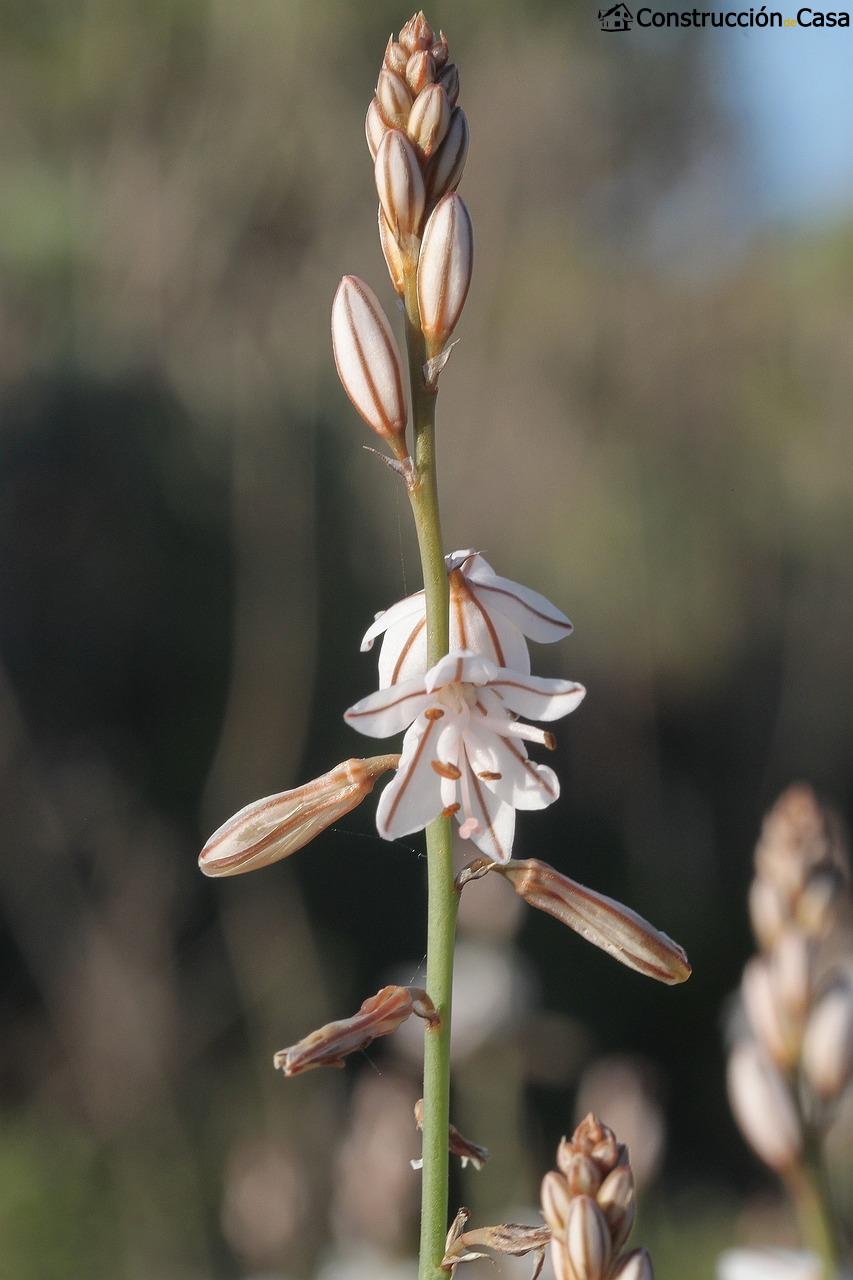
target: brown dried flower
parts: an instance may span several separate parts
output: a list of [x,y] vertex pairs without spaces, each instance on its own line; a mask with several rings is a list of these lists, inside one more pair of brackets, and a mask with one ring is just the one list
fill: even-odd
[[437,1021],[438,1016],[428,994],[419,988],[392,986],[386,986],[375,995],[365,1000],[357,1013],[349,1018],[330,1023],[310,1034],[295,1045],[277,1052],[274,1056],[274,1066],[289,1077],[323,1066],[341,1067],[347,1056],[365,1048],[375,1039],[392,1033],[414,1013],[432,1024]]

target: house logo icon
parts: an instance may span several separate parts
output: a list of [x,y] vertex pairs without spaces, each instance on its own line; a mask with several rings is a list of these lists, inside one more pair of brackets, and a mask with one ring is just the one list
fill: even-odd
[[633,22],[633,15],[626,5],[620,2],[605,11],[599,10],[598,17],[602,31],[613,32],[630,30]]

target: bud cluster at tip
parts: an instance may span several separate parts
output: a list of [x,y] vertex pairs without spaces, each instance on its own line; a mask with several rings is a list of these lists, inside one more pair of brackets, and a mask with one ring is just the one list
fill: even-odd
[[632,1229],[635,1215],[634,1180],[626,1147],[618,1142],[613,1132],[590,1113],[577,1127],[571,1139],[563,1139],[557,1150],[557,1169],[546,1174],[541,1187],[541,1210],[552,1234],[550,1253],[556,1280],[652,1280],[653,1272],[649,1255],[643,1249],[622,1253]]
[[767,814],[755,854],[755,876],[749,892],[750,915],[760,951],[745,966],[740,992],[748,1033],[735,1044],[728,1063],[728,1082],[731,1105],[742,1132],[759,1157],[776,1172],[785,1173],[801,1161],[808,1123],[824,1129],[853,1072],[853,988],[846,859],[838,823],[806,786],[789,787]]

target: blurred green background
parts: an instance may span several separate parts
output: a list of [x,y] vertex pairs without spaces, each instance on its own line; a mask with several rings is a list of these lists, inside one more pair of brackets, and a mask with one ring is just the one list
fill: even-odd
[[[371,801],[296,859],[241,880],[204,882],[195,857],[208,832],[250,799],[294,785],[365,749],[340,712],[375,684],[375,664],[358,643],[374,612],[420,584],[406,498],[361,445],[372,443],[336,382],[328,334],[331,297],[343,272],[362,274],[395,312],[379,247],[363,118],[387,35],[409,15],[392,5],[298,0],[5,0],[0,11],[0,274],[0,747],[4,848],[0,868],[4,1032],[0,1049],[0,1276],[24,1280],[191,1280],[206,1277],[408,1280],[415,1240],[418,1038],[401,1032],[346,1068],[285,1082],[272,1072],[272,1054],[329,1018],[347,1015],[384,982],[422,976],[426,875],[417,840],[390,847],[375,837]],[[546,592],[574,619],[575,636],[533,655],[538,672],[582,679],[589,698],[559,732],[560,803],[520,820],[516,846],[631,904],[685,944],[696,970],[688,986],[668,991],[616,966],[488,880],[467,889],[460,944],[454,1119],[494,1153],[484,1172],[458,1175],[452,1195],[482,1222],[534,1216],[538,1181],[579,1108],[594,1105],[628,1143],[644,1184],[636,1239],[653,1247],[661,1280],[708,1280],[717,1250],[740,1239],[790,1240],[789,1214],[729,1120],[724,1091],[723,1008],[750,948],[744,899],[761,812],[782,787],[801,777],[850,814],[853,477],[853,216],[848,33],[599,32],[593,5],[441,2],[427,16],[448,31],[473,139],[462,190],[476,226],[475,279],[440,399],[440,464],[446,547],[480,547],[500,572]]]

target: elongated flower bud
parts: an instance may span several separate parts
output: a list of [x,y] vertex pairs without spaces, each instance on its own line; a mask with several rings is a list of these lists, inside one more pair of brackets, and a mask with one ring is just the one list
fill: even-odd
[[803,1044],[803,1067],[806,1078],[813,1092],[825,1102],[839,1098],[853,1074],[853,989],[845,980],[839,980],[819,999],[810,1015]]
[[773,1061],[787,1069],[795,1063],[799,1050],[799,1037],[796,1026],[788,1015],[778,995],[769,961],[766,957],[758,956],[751,959],[746,965],[742,979],[741,990],[745,1009],[753,1032]]
[[566,1178],[558,1172],[552,1170],[544,1175],[541,1186],[540,1197],[542,1213],[551,1230],[558,1235],[565,1235],[571,1196]]
[[450,123],[451,112],[446,93],[439,85],[429,84],[417,97],[408,120],[407,133],[422,160],[427,160],[434,154],[446,137]]
[[446,93],[451,107],[456,105],[458,98],[460,89],[458,68],[455,63],[447,63],[439,74],[437,81],[444,89]]
[[397,129],[390,129],[383,138],[377,151],[375,162],[375,181],[381,205],[389,227],[401,244],[408,238],[418,234],[423,216],[425,203],[425,192],[423,179],[415,150],[404,133]]
[[375,162],[376,153],[383,138],[389,127],[384,120],[375,96],[369,105],[365,121],[365,134],[371,157]]
[[468,293],[473,267],[473,234],[470,216],[463,200],[455,193],[450,193],[440,201],[429,218],[424,233],[417,271],[417,289],[422,328],[426,339],[427,357],[431,358],[443,350],[458,321]]
[[365,1001],[357,1013],[349,1018],[328,1024],[309,1035],[295,1045],[274,1054],[274,1066],[289,1077],[323,1066],[342,1066],[345,1057],[366,1047],[375,1039],[392,1033],[414,1013],[432,1023],[437,1020],[437,1014],[426,992],[418,988],[387,986]]
[[611,1274],[613,1280],[654,1280],[654,1273],[650,1256],[645,1249],[637,1249],[626,1255],[621,1259]]
[[380,204],[378,211],[378,223],[380,243],[382,251],[394,289],[401,297],[405,292],[406,258],[389,228]]
[[622,1165],[613,1169],[600,1186],[595,1198],[606,1219],[610,1233],[614,1252],[620,1249],[630,1234],[635,1217],[634,1180],[630,1166]]
[[579,1196],[572,1199],[569,1210],[565,1235],[566,1250],[573,1275],[579,1280],[605,1280],[610,1262],[612,1249],[610,1235],[605,1217],[595,1200],[587,1196]]
[[241,810],[218,829],[208,840],[199,856],[199,867],[209,877],[232,876],[272,864],[303,848],[320,833],[356,807],[372,790],[377,779],[398,764],[399,756],[388,755],[372,758],[347,760],[324,775],[300,787],[255,801]]
[[383,66],[380,72],[377,83],[375,99],[384,122],[391,128],[404,129],[408,121],[412,105],[412,95],[403,76]]
[[405,76],[409,55],[403,46],[389,37],[382,65],[404,78]]
[[434,204],[445,194],[456,189],[462,177],[469,145],[469,129],[466,115],[462,108],[457,107],[453,110],[445,138],[427,165],[425,177],[428,204]]
[[531,905],[549,914],[630,968],[669,985],[685,982],[693,972],[683,949],[676,943],[626,906],[578,884],[541,861],[530,859],[492,865],[491,869],[506,877],[512,884],[517,894]]
[[781,1173],[786,1171],[799,1159],[802,1149],[802,1134],[793,1099],[782,1076],[754,1041],[745,1041],[735,1047],[728,1065],[728,1087],[731,1106],[743,1134],[756,1153],[768,1166]]
[[342,385],[357,411],[376,434],[390,441],[399,457],[406,456],[405,436],[407,413],[403,392],[402,371],[399,349],[387,319],[374,293],[363,281],[354,276],[344,276],[338,288],[332,307],[332,334],[335,362]]
[[417,97],[426,87],[434,82],[436,74],[436,68],[435,63],[430,53],[424,50],[417,50],[408,60],[405,70],[406,81],[412,93]]

